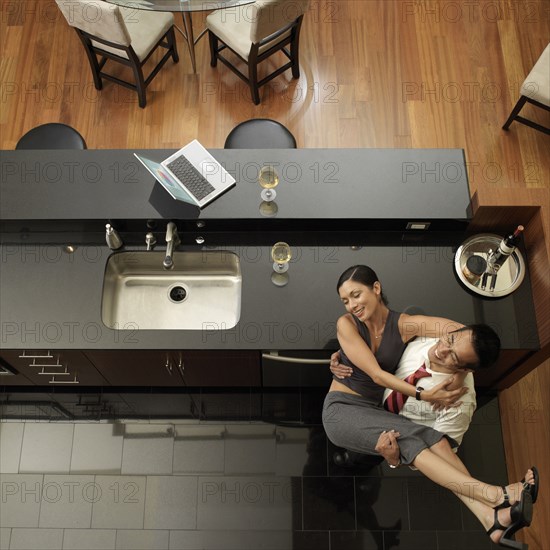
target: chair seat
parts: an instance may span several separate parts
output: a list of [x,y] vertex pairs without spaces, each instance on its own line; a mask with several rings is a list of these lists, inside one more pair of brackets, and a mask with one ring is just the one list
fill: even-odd
[[[237,7],[231,10],[231,14],[225,13],[229,10],[218,10],[210,14],[206,19],[206,28],[215,34],[220,40],[226,44],[246,61],[248,60],[252,42],[250,38],[252,25],[252,20],[248,11],[249,5]],[[288,37],[292,31],[288,31],[281,36],[278,40],[267,44],[259,48],[259,55],[274,45]]]
[[545,49],[523,83],[521,89],[521,94],[531,99],[550,107],[550,43]]
[[243,122],[236,126],[228,135],[224,147],[227,149],[273,149],[296,148],[296,140],[290,131],[280,123],[276,121],[268,119],[253,119]]
[[[119,7],[122,16],[131,39],[131,45],[140,61],[144,60],[153,48],[162,37],[174,24],[174,17],[172,13],[168,12],[157,12]],[[124,58],[128,59],[127,54],[123,51],[92,40],[93,45],[98,48],[109,52]]]
[[21,137],[16,146],[17,150],[23,149],[30,150],[73,149],[77,149],[81,150],[86,149],[86,144],[84,138],[73,128],[67,125],[59,123],[49,123],[33,128]]

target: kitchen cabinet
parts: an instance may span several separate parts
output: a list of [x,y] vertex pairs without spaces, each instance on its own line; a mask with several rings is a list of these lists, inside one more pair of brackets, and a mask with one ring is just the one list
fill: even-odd
[[101,386],[106,385],[106,381],[81,351],[49,350],[9,350],[2,353],[1,359],[21,374],[33,384],[37,385],[66,386]]
[[156,351],[144,350],[140,351],[106,350],[96,351],[86,351],[86,356],[107,381],[114,386],[147,386],[158,387],[181,386],[257,386],[261,384],[259,355],[258,351]]
[[21,386],[32,385],[32,382],[8,363],[0,356],[0,386]]

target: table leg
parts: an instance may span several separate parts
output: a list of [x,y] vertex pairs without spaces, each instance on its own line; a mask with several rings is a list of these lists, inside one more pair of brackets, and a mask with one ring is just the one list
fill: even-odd
[[181,11],[184,28],[185,28],[186,38],[189,50],[193,71],[193,73],[196,73],[195,45],[192,22],[191,12],[185,12]]

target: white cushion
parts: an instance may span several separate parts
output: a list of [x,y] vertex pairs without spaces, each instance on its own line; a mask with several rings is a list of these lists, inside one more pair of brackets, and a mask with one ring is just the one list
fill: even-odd
[[[206,27],[216,35],[220,40],[226,44],[244,59],[248,60],[251,47],[253,43],[251,36],[256,35],[259,23],[257,15],[257,9],[256,4],[250,4],[233,8],[218,10],[210,14],[206,19]],[[290,35],[290,30],[274,41],[263,46],[258,50],[260,54],[274,45]],[[255,40],[259,41],[292,21],[293,19],[286,21],[282,21],[275,29],[271,29],[265,36],[255,36]],[[295,12],[292,12],[295,19]]]
[[[157,12],[120,7],[100,0],[55,0],[70,26],[75,27],[87,33],[117,44],[127,46],[131,45],[136,53],[140,61],[143,61],[161,38],[174,24],[173,14],[169,12]],[[128,58],[127,54],[123,51],[92,40],[94,46],[122,57]]]
[[[156,44],[161,38],[174,24],[174,17],[172,13],[168,12],[155,12],[143,10],[138,10],[119,7],[120,11],[125,23],[125,25],[131,40],[131,45],[140,61],[144,60]],[[125,52],[94,41],[92,41],[95,46],[103,50],[111,52],[122,57],[128,58]]]
[[550,107],[550,44],[548,44],[522,85],[521,90],[522,95],[539,102]]

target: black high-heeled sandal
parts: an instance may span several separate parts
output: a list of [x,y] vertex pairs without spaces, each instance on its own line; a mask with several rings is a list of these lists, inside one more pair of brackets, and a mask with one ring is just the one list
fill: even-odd
[[531,469],[533,473],[534,480],[533,484],[526,482],[524,477],[521,481],[525,490],[531,495],[533,505],[536,501],[538,496],[539,486],[539,476],[538,469],[534,466],[532,466]]
[[495,512],[501,509],[510,507],[511,506],[510,502],[510,498],[506,488],[505,486],[502,486],[504,500],[501,504],[494,507]]
[[[531,496],[533,505],[535,503],[538,497],[539,485],[539,475],[537,467],[532,465],[531,469],[533,473],[534,478],[534,482],[533,484],[526,482],[525,477],[521,481],[523,487]],[[502,487],[504,494],[504,502],[494,508],[497,510],[505,508],[510,507],[510,499],[507,491],[505,486]]]
[[502,526],[498,519],[498,507],[494,509],[494,524],[487,532],[488,536],[497,530],[502,530],[503,532],[498,544],[501,546],[518,550],[528,550],[528,545],[518,541],[513,540],[509,538],[522,528],[530,525],[532,518],[532,499],[529,491],[522,491],[520,499],[512,506],[510,512],[512,523],[507,527]]

